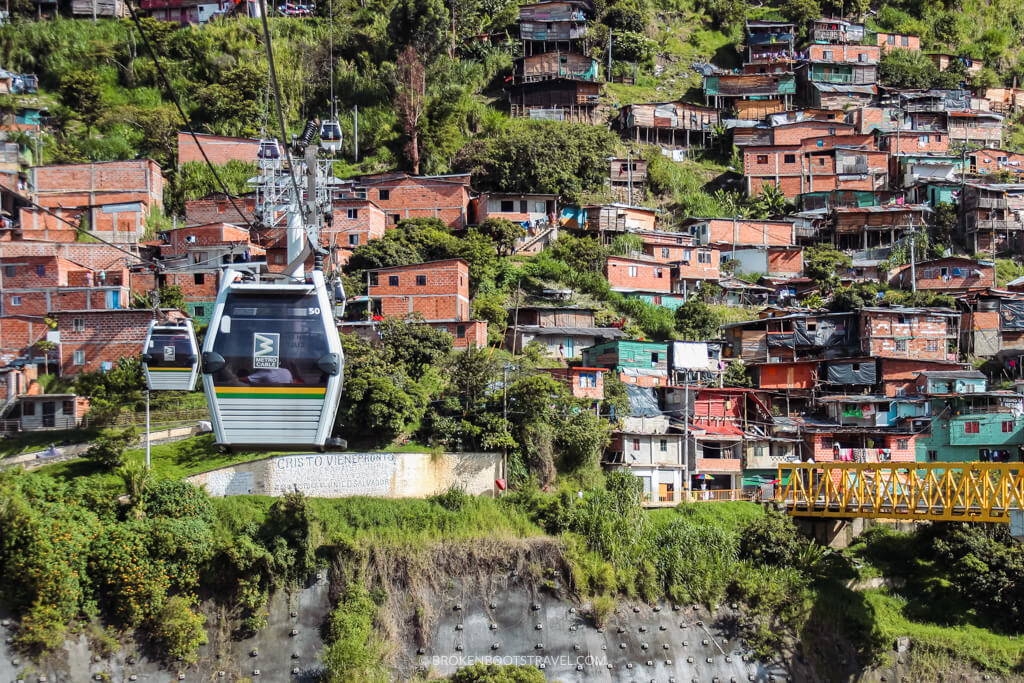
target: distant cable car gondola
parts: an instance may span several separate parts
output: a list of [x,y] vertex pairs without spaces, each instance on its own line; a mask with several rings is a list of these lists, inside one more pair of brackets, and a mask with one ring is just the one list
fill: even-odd
[[268,161],[275,161],[281,159],[281,149],[277,138],[260,139],[257,155],[258,159]]
[[148,390],[179,390],[190,391],[195,387],[198,371],[198,348],[195,334],[191,320],[186,320],[180,323],[162,323],[152,321],[148,330],[142,354],[142,363]]
[[319,133],[321,142],[320,146],[328,152],[333,154],[340,151],[342,144],[342,131],[340,125],[336,120],[322,122]]
[[331,433],[342,386],[343,362],[341,343],[322,271],[314,271],[298,283],[259,283],[235,281],[238,274],[229,269],[225,274],[225,284],[219,293],[203,349],[203,379],[217,443],[229,446],[323,447]]

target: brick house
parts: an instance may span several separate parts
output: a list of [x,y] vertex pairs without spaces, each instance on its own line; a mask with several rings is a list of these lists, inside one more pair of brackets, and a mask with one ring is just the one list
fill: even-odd
[[567,386],[574,397],[582,399],[587,399],[597,402],[604,400],[604,373],[608,372],[608,368],[595,368],[574,366],[567,368],[549,368],[542,370]]
[[0,256],[0,359],[9,360],[24,354],[35,343],[46,338],[49,328],[45,320],[50,311],[77,309],[100,310],[115,310],[129,305],[128,270],[119,262],[105,270],[93,271],[60,256],[44,256]]
[[696,241],[692,235],[680,232],[654,231],[632,231],[636,236],[640,237],[643,242],[642,254],[665,264],[675,263],[685,259],[689,251],[692,259],[692,251]]
[[749,196],[757,196],[765,185],[773,185],[779,188],[789,200],[806,193],[836,191],[871,191],[884,189],[888,181],[888,155],[875,149],[872,135],[834,135],[822,137],[809,137],[798,143],[783,145],[750,146],[744,149],[744,171]]
[[185,202],[185,220],[187,225],[200,225],[221,222],[244,225],[254,221],[256,206],[256,199],[254,194],[249,194],[234,198],[234,202],[242,212],[236,211],[230,199],[222,194],[216,193],[198,200],[190,200]]
[[[482,347],[487,345],[487,321],[471,320],[468,263],[461,258],[370,270],[366,272],[368,293],[366,298],[352,300],[352,304],[365,303],[367,319],[362,321],[352,319],[342,323],[341,332],[371,336],[375,334],[375,324],[383,317],[406,318],[410,316],[421,316],[424,322],[452,334],[455,348]],[[351,316],[359,315],[356,305],[349,308]]]
[[673,292],[682,293],[685,297],[688,293],[697,289],[702,282],[709,281],[717,281],[720,277],[720,253],[717,248],[705,247],[697,247],[684,250],[682,259],[673,265],[671,273],[672,280],[671,287]]
[[915,35],[885,32],[877,32],[877,43],[883,53],[896,49],[908,50],[917,52],[921,50],[920,37]]
[[1008,171],[1014,174],[1024,174],[1024,154],[991,147],[978,150],[968,151],[967,155],[970,160],[970,172],[976,174],[988,174],[1003,171]]
[[[144,230],[150,210],[162,208],[164,180],[159,166],[151,159],[135,160],[32,167],[30,171],[31,198],[40,205],[52,210],[59,209],[87,220],[89,230],[105,240],[117,243],[136,243]],[[36,239],[36,234],[58,228],[55,219],[34,208],[21,209],[21,226],[24,239]],[[69,228],[65,224],[60,230]]]
[[[155,318],[152,309],[119,309],[115,310],[74,310],[52,311],[47,315],[57,321],[58,343],[61,374],[65,376],[113,368],[121,358],[135,356],[141,353],[150,323]],[[170,320],[181,320],[186,317],[179,311],[172,309],[163,309],[164,315]]]
[[962,369],[962,365],[954,361],[932,361],[916,359],[880,358],[876,360],[878,365],[878,390],[883,395],[891,397],[898,397],[917,394],[916,384],[918,375],[924,371],[954,371]]
[[872,430],[856,427],[836,427],[816,426],[806,435],[806,446],[814,462],[834,462],[838,461],[861,462],[914,462],[916,458],[916,440],[919,436],[912,431],[890,432],[883,429]]
[[489,218],[503,218],[513,222],[534,224],[553,223],[556,216],[558,194],[526,193],[509,193],[483,192],[471,202],[474,223],[478,224]]
[[726,246],[790,246],[796,244],[796,223],[791,220],[767,220],[740,218],[725,219],[715,218],[691,218],[684,224],[694,234],[699,244],[719,245],[721,249]]
[[896,154],[913,152],[918,153],[923,152],[941,154],[949,153],[950,135],[944,130],[930,130],[926,131],[914,130],[889,131],[879,132],[879,149]]
[[[646,257],[613,256],[608,257],[605,267],[605,276],[613,291],[624,292],[655,292],[670,293],[672,289],[672,269],[656,260]],[[717,271],[717,264],[714,264],[714,270]]]
[[405,173],[382,173],[360,177],[356,185],[356,192],[365,193],[365,198],[375,203],[387,216],[387,225],[391,226],[404,219],[417,218],[438,218],[451,228],[460,230],[469,224],[469,208],[471,196],[470,174],[459,174],[432,176],[415,176]]
[[1004,371],[1011,377],[1020,377],[1024,343],[1024,297],[1021,293],[1001,290],[986,289],[968,292],[958,298],[958,307],[961,314],[960,343],[965,353],[982,357],[994,357],[1002,363]]
[[911,358],[925,360],[956,360],[956,349],[958,345],[958,332],[959,314],[950,309],[924,308],[883,308],[863,307],[859,312],[861,349],[865,356],[899,358]]
[[202,148],[201,152],[191,133],[179,131],[177,135],[178,159],[178,166],[190,162],[205,163],[202,152],[206,154],[212,164],[221,165],[233,160],[249,163],[255,163],[260,143],[258,139],[222,136],[203,133],[194,134]]
[[335,246],[349,250],[383,236],[386,230],[387,218],[384,211],[375,202],[368,199],[344,198],[333,200],[333,220],[332,225],[323,230],[321,234],[326,246]]
[[[921,262],[915,265],[916,288],[920,290],[945,291],[961,291],[966,289],[983,287],[988,288],[995,286],[995,264],[990,261],[980,261],[963,257],[948,257]],[[911,269],[908,263],[890,274],[889,282],[890,286],[906,289],[911,289]]]

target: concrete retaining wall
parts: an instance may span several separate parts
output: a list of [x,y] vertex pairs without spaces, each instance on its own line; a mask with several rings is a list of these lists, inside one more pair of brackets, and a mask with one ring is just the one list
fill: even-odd
[[191,476],[186,481],[205,488],[211,496],[252,495],[278,496],[291,491],[299,491],[310,496],[331,498],[361,495],[394,498],[431,496],[442,492],[454,485],[462,486],[471,495],[495,495],[495,480],[501,477],[501,454],[491,453],[318,453],[277,456],[235,465]]

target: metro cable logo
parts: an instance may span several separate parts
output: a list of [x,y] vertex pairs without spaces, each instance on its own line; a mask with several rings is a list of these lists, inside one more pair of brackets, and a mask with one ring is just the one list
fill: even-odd
[[253,368],[279,368],[280,333],[254,333],[253,364]]

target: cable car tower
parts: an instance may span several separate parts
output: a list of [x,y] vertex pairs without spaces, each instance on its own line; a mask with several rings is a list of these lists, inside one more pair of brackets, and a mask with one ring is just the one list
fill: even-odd
[[[282,149],[276,139],[262,140],[258,156],[259,176],[252,180],[257,194],[256,220],[274,232],[283,230],[287,248],[287,264],[281,273],[262,273],[260,264],[232,264],[226,268],[203,349],[203,381],[217,444],[227,447],[323,448],[330,438],[343,382],[343,355],[335,316],[344,314],[345,295],[339,278],[328,287],[323,270],[324,249],[320,235],[323,224],[333,218],[333,159],[317,156],[320,149],[333,153],[330,146],[316,144],[317,122],[309,121],[302,135],[294,138],[289,149]],[[312,253],[313,269],[306,273],[306,262]]]

